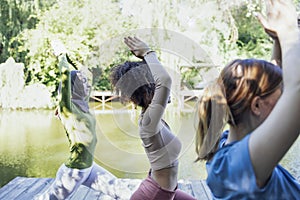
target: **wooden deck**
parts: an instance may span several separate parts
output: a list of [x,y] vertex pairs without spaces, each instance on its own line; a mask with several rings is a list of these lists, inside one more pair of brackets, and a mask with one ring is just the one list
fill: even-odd
[[[49,186],[54,179],[50,178],[33,178],[17,177],[11,181],[6,185],[0,188],[0,200],[32,200],[35,195],[44,190]],[[197,198],[195,199],[201,200],[212,199],[210,192],[204,180],[196,180],[194,181],[179,181],[178,187],[188,193]],[[80,186],[79,190],[73,195],[68,200],[96,200],[105,199],[103,193],[94,190],[84,186]],[[123,179],[127,181],[132,181],[129,179]]]

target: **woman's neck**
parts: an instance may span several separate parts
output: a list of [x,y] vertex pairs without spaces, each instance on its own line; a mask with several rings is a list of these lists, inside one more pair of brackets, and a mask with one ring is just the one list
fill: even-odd
[[226,144],[232,143],[233,142],[238,141],[244,138],[247,134],[251,133],[254,129],[251,122],[247,122],[249,123],[241,123],[235,126],[230,126],[230,129],[228,138],[226,142]]
[[228,138],[227,139],[226,144],[229,144],[233,142],[238,141],[245,137],[245,135],[246,135],[248,134],[244,131],[246,130],[241,127],[236,126],[234,127],[231,126],[229,132]]
[[227,138],[226,144],[233,142],[238,141],[242,139],[247,135],[253,131],[258,126],[258,122],[257,117],[253,115],[250,111],[246,112],[245,113],[245,114],[241,116],[238,124],[234,126],[231,125],[230,128],[228,139]]

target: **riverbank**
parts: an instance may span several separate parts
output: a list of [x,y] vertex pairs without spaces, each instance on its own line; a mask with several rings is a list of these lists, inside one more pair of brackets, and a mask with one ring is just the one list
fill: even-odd
[[[64,129],[61,123],[54,115],[52,110],[0,110],[0,147],[0,187],[5,185],[16,177],[55,177],[57,170],[61,164],[65,162],[69,155],[68,142]],[[150,166],[137,131],[137,123],[139,110],[130,112],[115,112],[95,114],[97,122],[97,135],[98,141],[95,152],[95,162],[119,178],[142,179],[147,176]],[[165,114],[165,119],[169,124],[173,131],[179,138],[182,143],[182,151],[179,160],[179,166],[178,179],[191,180],[206,179],[206,174],[205,163],[201,162],[195,163],[196,154],[194,148],[194,128],[193,124],[194,120],[192,113],[173,113],[173,107],[169,107],[169,110]],[[112,106],[117,107],[122,105],[119,103],[113,103]]]

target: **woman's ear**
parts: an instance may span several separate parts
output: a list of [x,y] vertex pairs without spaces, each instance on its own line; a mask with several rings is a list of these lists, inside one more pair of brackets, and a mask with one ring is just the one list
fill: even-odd
[[258,96],[256,96],[256,98],[255,96],[251,102],[251,105],[250,106],[251,110],[254,115],[259,116],[261,113],[261,98]]

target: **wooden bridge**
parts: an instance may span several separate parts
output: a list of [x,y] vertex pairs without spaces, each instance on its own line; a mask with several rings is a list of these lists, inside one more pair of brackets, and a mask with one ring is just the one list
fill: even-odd
[[[0,188],[0,200],[32,200],[35,195],[41,192],[47,188],[51,183],[55,179],[49,178],[33,178],[17,177],[11,181],[6,185]],[[208,200],[212,199],[210,191],[206,185],[205,181],[201,180],[193,180],[191,181],[179,181],[178,188],[190,194],[199,200]],[[94,190],[84,186],[80,186],[78,190],[68,200],[97,200],[106,199],[104,194],[102,192]],[[133,184],[140,183],[140,181],[134,181],[137,179],[122,179],[122,181]]]
[[[203,90],[182,90],[180,91],[174,95],[178,105],[178,108],[183,111],[193,111],[193,107],[192,107],[187,104],[186,103],[191,100],[198,99],[202,94]],[[95,109],[99,109],[103,110],[108,109],[112,109],[113,107],[108,103],[119,98],[119,96],[115,94],[110,91],[93,91],[90,96],[91,99],[100,103],[100,104],[92,108]],[[129,104],[124,108],[127,109],[132,109],[135,107],[131,104]]]

